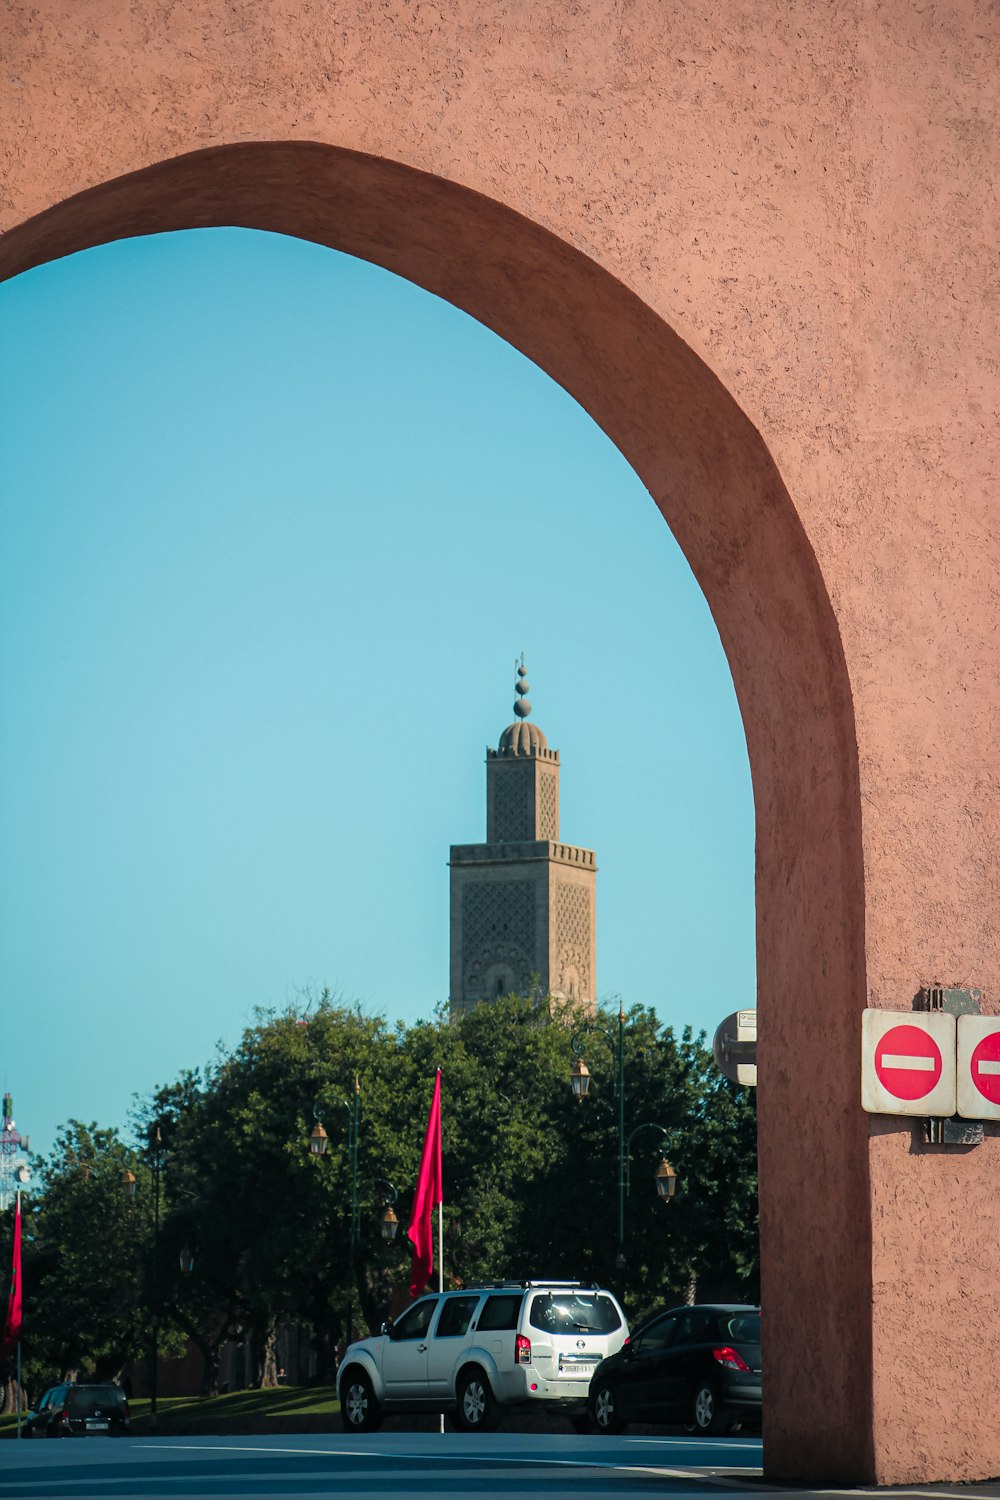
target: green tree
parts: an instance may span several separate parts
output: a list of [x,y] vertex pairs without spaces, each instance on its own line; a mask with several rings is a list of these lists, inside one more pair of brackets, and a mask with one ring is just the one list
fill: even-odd
[[[444,1013],[408,1028],[337,1003],[327,994],[284,1013],[259,1012],[238,1043],[202,1073],[188,1071],[141,1102],[134,1121],[140,1143],[158,1131],[162,1215],[154,1266],[149,1151],[130,1152],[114,1132],[70,1123],[42,1173],[42,1189],[25,1235],[26,1351],[41,1379],[76,1368],[109,1375],[145,1348],[155,1302],[163,1350],[184,1334],[204,1355],[206,1391],[217,1388],[221,1345],[238,1335],[250,1340],[258,1385],[274,1381],[274,1333],[280,1319],[311,1328],[319,1380],[331,1378],[337,1350],[353,1330],[375,1329],[409,1282],[408,1224],[435,1071],[441,1067],[446,1285],[493,1278],[556,1276],[598,1281],[616,1288],[633,1323],[654,1308],[698,1291],[705,1296],[757,1296],[755,1100],[719,1075],[701,1037],[662,1026],[652,1010],[633,1006],[626,1017],[624,1057],[631,1190],[625,1204],[625,1265],[616,1265],[618,1202],[617,1108],[614,1096],[617,1017],[534,996],[488,1001],[452,1022]],[[569,1085],[574,1033],[587,1028],[592,1098],[577,1104]],[[652,1172],[663,1149],[679,1174],[677,1197],[666,1205],[654,1193]],[[380,1214],[392,1194],[402,1230],[394,1245],[381,1240]],[[356,1147],[357,1214],[352,1231],[352,1135],[355,1101],[360,1115]],[[314,1157],[307,1142],[317,1119],[328,1132],[327,1154]],[[137,1200],[130,1207],[120,1187],[126,1168],[138,1177]]]
[[[177,1085],[162,1087],[144,1109],[145,1124],[159,1120],[168,1151],[164,1190],[169,1212],[162,1239],[171,1258],[182,1244],[194,1254],[194,1269],[187,1278],[165,1265],[175,1318],[202,1350],[212,1380],[221,1342],[238,1329],[251,1340],[257,1384],[274,1382],[274,1330],[279,1319],[299,1320],[312,1326],[320,1378],[332,1373],[334,1347],[346,1338],[348,1306],[374,1305],[372,1289],[381,1285],[382,1245],[372,1237],[369,1212],[381,1178],[390,1180],[397,1160],[395,1136],[386,1123],[397,1037],[382,1020],[336,1005],[325,992],[306,1012],[260,1013],[231,1053],[222,1056],[204,1079],[189,1074]],[[358,1156],[358,1196],[363,1210],[353,1265],[350,1259],[351,1195],[347,1128],[356,1074],[361,1085],[362,1117]],[[326,1123],[330,1147],[323,1158],[310,1155],[309,1134],[317,1117]]]
[[[24,1369],[29,1390],[77,1371],[99,1378],[117,1378],[130,1358],[142,1350],[149,1329],[145,1279],[151,1238],[151,1219],[142,1207],[150,1186],[147,1172],[113,1130],[72,1120],[60,1132],[53,1152],[41,1168],[41,1191],[23,1211]],[[123,1173],[132,1170],[137,1178],[138,1202],[130,1201],[123,1190]]]

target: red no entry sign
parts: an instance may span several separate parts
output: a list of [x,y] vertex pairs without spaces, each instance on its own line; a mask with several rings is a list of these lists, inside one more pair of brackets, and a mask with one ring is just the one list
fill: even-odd
[[941,1050],[932,1036],[915,1025],[904,1024],[894,1026],[884,1034],[875,1049],[874,1067],[879,1082],[886,1091],[899,1099],[909,1101],[922,1099],[936,1087],[941,1078],[943,1065]]
[[985,1038],[973,1051],[970,1068],[973,1083],[980,1093],[991,1103],[1000,1104],[1000,1031]]
[[958,1111],[964,1118],[1000,1119],[1000,1017],[960,1016],[958,1024]]
[[904,1014],[873,1009],[864,1011],[862,1021],[862,1106],[869,1112],[888,1114],[945,1117],[956,1113],[956,1020],[954,1015],[942,1012]]

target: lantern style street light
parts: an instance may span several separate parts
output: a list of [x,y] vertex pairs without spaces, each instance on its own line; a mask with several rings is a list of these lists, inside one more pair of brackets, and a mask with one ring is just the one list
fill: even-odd
[[398,1196],[397,1190],[393,1184],[386,1179],[379,1178],[374,1180],[379,1189],[383,1205],[383,1212],[380,1217],[380,1233],[384,1242],[389,1243],[395,1240],[398,1229],[398,1219],[394,1211],[394,1204]]
[[[591,1073],[582,1055],[583,1039],[588,1035],[596,1033],[604,1037],[610,1048],[615,1069],[616,1083],[618,1158],[618,1246],[615,1264],[620,1271],[626,1264],[624,1249],[624,1201],[630,1190],[631,1143],[636,1134],[645,1129],[654,1129],[666,1136],[665,1128],[653,1122],[643,1122],[635,1126],[627,1137],[625,1133],[625,1082],[624,1059],[625,1023],[624,1005],[620,1000],[616,1033],[596,1023],[589,1024],[571,1038],[571,1048],[577,1057],[571,1069],[571,1085],[575,1099],[580,1103],[589,1097]],[[676,1189],[677,1174],[663,1155],[655,1174],[656,1192],[665,1203],[670,1201]]]
[[654,1175],[657,1191],[661,1198],[668,1202],[674,1196],[677,1180],[677,1173],[670,1163],[665,1157],[662,1157]]

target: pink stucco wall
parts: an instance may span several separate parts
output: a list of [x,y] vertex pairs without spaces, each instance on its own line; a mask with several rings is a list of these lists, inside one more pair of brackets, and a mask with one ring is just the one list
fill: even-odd
[[997,905],[996,655],[998,626],[996,161],[999,12],[987,3],[693,3],[682,0],[453,0],[445,6],[406,0],[49,1],[42,7],[9,1],[0,14],[2,180],[0,274],[121,234],[233,222],[304,235],[377,260],[456,302],[509,338],[571,390],[626,452],[679,538],[706,592],[728,653],[747,728],[757,807],[767,1469],[771,1475],[895,1482],[1000,1475],[998,1133],[971,1152],[920,1149],[909,1126],[870,1122],[859,1110],[859,1013],[866,1003],[905,1010],[920,983],[978,983],[988,1010],[1000,1010]]

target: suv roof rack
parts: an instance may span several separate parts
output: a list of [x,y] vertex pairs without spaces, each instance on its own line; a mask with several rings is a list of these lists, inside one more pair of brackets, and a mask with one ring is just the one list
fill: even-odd
[[556,1279],[543,1279],[541,1280],[522,1280],[472,1281],[465,1283],[465,1290],[523,1290],[537,1288],[599,1290],[598,1283]]

